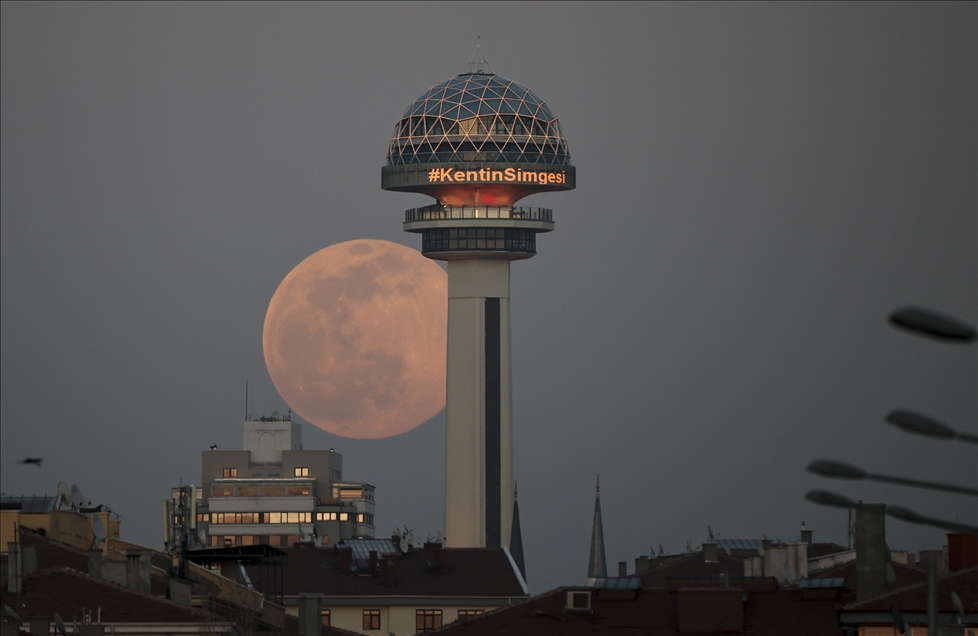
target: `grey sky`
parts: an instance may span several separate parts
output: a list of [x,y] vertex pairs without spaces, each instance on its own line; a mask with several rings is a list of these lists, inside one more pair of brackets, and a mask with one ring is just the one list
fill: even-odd
[[[884,317],[902,304],[924,304],[975,324],[978,319],[977,9],[975,3],[483,4],[3,3],[2,8],[2,250],[2,434],[0,474],[5,494],[52,494],[62,479],[121,514],[124,539],[160,546],[159,503],[178,482],[199,482],[199,452],[212,444],[240,449],[245,380],[250,380],[253,414],[285,409],[265,371],[260,334],[267,302],[290,269],[321,247],[351,239],[376,237],[420,248],[420,239],[401,230],[403,211],[428,199],[379,190],[387,140],[403,109],[429,87],[464,70],[478,34],[496,73],[535,89],[561,120],[579,176],[576,192],[532,196],[525,203],[554,208],[556,232],[539,237],[537,257],[512,266],[515,453],[529,582],[534,592],[584,580],[595,474],[600,472],[608,561],[631,560],[655,544],[675,552],[705,539],[707,523],[725,538],[795,538],[803,519],[818,539],[844,543],[845,513],[804,502],[805,491],[823,487],[859,499],[902,504],[923,514],[977,523],[973,499],[879,485],[821,480],[804,472],[807,462],[823,456],[909,477],[974,484],[978,470],[975,448],[907,436],[882,422],[889,409],[914,408],[974,433],[978,419],[977,349],[924,341],[889,328]],[[406,435],[382,441],[350,441],[304,426],[306,448],[335,448],[344,454],[345,476],[377,485],[378,534],[407,523],[421,538],[442,528],[444,421],[442,416]],[[942,533],[891,520],[887,529],[891,548],[917,550],[941,546]],[[43,469],[15,463],[26,455],[45,457]]]

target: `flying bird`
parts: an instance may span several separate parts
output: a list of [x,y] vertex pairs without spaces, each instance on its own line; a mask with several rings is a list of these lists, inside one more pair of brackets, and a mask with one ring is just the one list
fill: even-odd
[[35,465],[39,467],[42,467],[43,458],[37,457],[38,458],[29,457],[20,461],[21,464],[28,465]]
[[213,451],[217,450],[218,449],[218,445],[216,444],[214,444],[210,446],[210,450]]

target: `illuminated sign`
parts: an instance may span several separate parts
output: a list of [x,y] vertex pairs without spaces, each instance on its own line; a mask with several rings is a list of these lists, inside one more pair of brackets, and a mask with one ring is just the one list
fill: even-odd
[[494,170],[490,168],[482,168],[478,170],[461,170],[453,168],[436,168],[428,171],[428,183],[527,183],[550,184],[567,184],[567,178],[566,171],[554,172],[543,170],[537,171],[511,167],[500,170]]

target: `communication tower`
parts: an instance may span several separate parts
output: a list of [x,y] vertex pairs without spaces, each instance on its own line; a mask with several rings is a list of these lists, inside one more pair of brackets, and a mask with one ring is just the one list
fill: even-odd
[[448,326],[445,536],[448,547],[509,547],[514,490],[510,342],[510,261],[531,258],[536,252],[536,235],[554,230],[551,209],[514,206],[517,201],[536,192],[572,190],[577,182],[566,139],[554,114],[529,88],[499,76],[481,64],[474,64],[470,71],[436,85],[408,106],[394,130],[382,175],[383,190],[423,193],[436,199],[435,204],[405,211],[404,230],[422,234],[422,253],[429,258],[447,261],[449,286]]

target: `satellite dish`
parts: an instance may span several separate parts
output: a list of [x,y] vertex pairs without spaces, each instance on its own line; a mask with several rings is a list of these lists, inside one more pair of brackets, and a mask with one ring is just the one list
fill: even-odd
[[61,636],[67,636],[67,632],[63,621],[58,613],[54,611],[53,617],[57,628]]
[[965,614],[963,604],[959,595],[955,591],[951,591],[951,596],[952,604],[955,610],[956,615],[956,619],[959,625],[961,624],[964,618]]
[[93,515],[91,519],[93,534],[98,542],[104,542],[106,538],[106,529],[103,521],[99,515]]
[[273,411],[271,415],[271,419],[276,420],[280,419],[281,415],[280,414],[276,409],[275,411]]
[[4,604],[2,610],[3,615],[6,616],[14,621],[19,624],[23,624],[23,622],[20,618],[18,614],[11,608],[8,605]]
[[66,507],[70,505],[72,490],[64,481],[59,482],[57,487],[58,495],[58,504]]
[[72,507],[76,508],[80,508],[86,503],[86,499],[77,486],[78,485],[72,485],[70,491],[71,489],[71,503]]
[[891,609],[891,616],[893,617],[894,627],[899,634],[906,635],[908,630],[908,627],[904,618],[895,604]]
[[204,527],[198,527],[197,531],[196,536],[198,542],[200,546],[207,547],[207,535],[206,531]]

